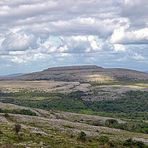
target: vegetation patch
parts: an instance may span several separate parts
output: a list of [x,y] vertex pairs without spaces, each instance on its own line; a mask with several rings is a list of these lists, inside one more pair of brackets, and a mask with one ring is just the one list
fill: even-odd
[[28,109],[0,109],[0,113],[5,113],[18,114],[27,115],[32,116],[36,116],[38,115],[34,112]]

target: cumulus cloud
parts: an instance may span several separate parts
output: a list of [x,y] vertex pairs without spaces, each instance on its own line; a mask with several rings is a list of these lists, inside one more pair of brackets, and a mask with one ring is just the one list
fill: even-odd
[[123,46],[125,45],[119,44],[114,44],[113,47],[114,45],[114,50],[118,52],[122,52],[126,51],[125,47]]
[[129,31],[122,27],[118,29],[115,29],[111,37],[111,41],[112,43],[125,44],[147,44],[148,42],[148,28],[144,28],[136,30],[133,30]]
[[132,57],[133,59],[141,61],[141,60],[145,60],[145,57],[139,54],[135,53],[134,54]]
[[129,19],[130,23],[130,30],[137,30],[142,29],[148,27],[148,19],[147,15],[148,5],[148,1],[146,0],[123,0],[121,4],[120,12],[120,16],[124,17]]
[[123,16],[128,17],[133,20],[133,19],[137,19],[138,17],[138,20],[144,19],[143,22],[146,22],[147,20],[147,15],[148,5],[148,1],[146,0],[124,0],[122,4],[121,11]]
[[13,22],[19,19],[25,19],[39,15],[44,14],[49,10],[51,10],[56,6],[56,2],[52,1],[47,1],[47,0],[41,3],[40,1],[36,1],[36,3],[33,3],[29,2],[25,4],[26,3],[22,4],[24,3],[18,4],[20,3],[13,5],[13,2],[12,4],[11,2],[12,5],[8,4],[5,0],[4,3],[2,0],[1,4],[0,19],[3,24],[3,21],[8,21],[8,22],[12,21]]
[[35,46],[36,42],[35,44],[35,37],[33,35],[27,34],[23,32],[19,32],[17,33],[11,33],[5,36],[1,44],[1,46],[2,50],[11,51],[17,51],[26,50],[30,48],[34,48],[32,47]]
[[129,55],[131,61],[147,61],[148,33],[148,20],[147,13],[148,2],[143,0],[110,0],[106,1],[98,0],[63,0],[65,1],[57,0],[15,0],[11,1],[7,0],[0,0],[0,60],[9,65],[17,64],[20,65],[24,64],[32,66],[36,65],[38,68],[39,64],[32,64],[35,62],[41,62],[46,61],[45,67],[54,65],[67,64],[67,59],[69,59],[68,63],[75,64],[84,63],[103,64],[111,64],[116,65],[113,60],[117,61],[123,58],[125,62],[129,61],[124,57]]

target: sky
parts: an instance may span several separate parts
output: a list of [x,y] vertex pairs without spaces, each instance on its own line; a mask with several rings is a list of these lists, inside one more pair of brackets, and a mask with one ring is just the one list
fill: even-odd
[[134,69],[144,71],[148,71],[148,0],[11,0],[0,0],[0,75],[5,75],[15,73],[27,73],[44,69],[51,67],[77,65],[96,65],[104,67],[117,67]]

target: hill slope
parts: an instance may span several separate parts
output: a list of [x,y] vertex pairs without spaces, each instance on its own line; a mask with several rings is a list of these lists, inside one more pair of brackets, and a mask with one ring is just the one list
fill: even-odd
[[100,81],[104,79],[109,81],[114,80],[148,80],[148,74],[146,73],[133,70],[117,68],[104,68],[93,65],[86,65],[84,66],[75,66],[61,67],[49,68],[45,70],[38,72],[36,72],[19,76],[13,77],[13,79],[26,80],[46,80],[65,81],[78,81],[82,82],[95,81]]
[[[114,144],[114,147],[120,147],[124,148],[132,146],[138,147],[140,143],[144,148],[148,146],[143,144],[148,144],[148,135],[143,133],[139,133],[125,130],[117,129],[113,127],[109,127],[105,124],[109,121],[116,121],[116,123],[120,125],[126,124],[132,124],[124,120],[106,117],[87,115],[66,112],[52,111],[47,111],[35,108],[27,108],[11,104],[6,104],[0,103],[1,110],[0,117],[0,147],[7,147],[11,148],[20,147],[24,148],[27,147],[49,147],[74,148],[79,147],[83,148],[87,148],[94,147],[92,148],[105,147],[112,147],[109,145]],[[16,134],[14,129],[15,125],[20,125],[21,128],[18,134]],[[132,139],[132,144],[127,144],[130,138]],[[79,136],[82,135],[82,130],[85,136]],[[28,114],[32,112],[36,114]]]
[[[13,77],[5,79],[1,79],[0,84],[0,147],[44,147],[59,147],[64,148],[79,147],[108,147],[139,147],[140,144],[142,147],[147,148],[148,140],[148,107],[148,74],[132,70],[116,68],[104,68],[93,65],[89,66],[76,66],[51,68],[38,72]],[[13,130],[17,124],[21,125],[21,130],[18,134]]]

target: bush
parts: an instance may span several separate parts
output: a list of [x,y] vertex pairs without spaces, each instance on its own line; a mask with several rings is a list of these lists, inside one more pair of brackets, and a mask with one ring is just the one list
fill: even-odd
[[86,133],[82,131],[81,131],[78,137],[78,139],[82,141],[86,141]]
[[139,148],[145,148],[145,144],[141,141],[135,141],[135,145]]
[[0,129],[0,135],[4,134],[3,133]]
[[108,144],[110,148],[116,148],[119,143],[118,144],[119,140],[118,142],[116,141],[109,141]]
[[96,120],[98,121],[93,121],[91,124],[95,126],[102,126],[102,124],[100,120]]
[[10,117],[8,113],[5,113],[4,116],[5,118],[9,118]]
[[8,118],[9,114],[8,116],[8,113],[15,114],[29,115],[32,116],[36,116],[38,115],[34,112],[28,109],[11,109],[13,110],[9,109],[0,109],[0,113],[5,113],[5,117]]
[[124,144],[122,145],[131,147],[135,146],[139,148],[145,148],[145,144],[143,142],[139,141],[132,140],[131,138],[129,139],[127,139],[124,143]]
[[20,124],[16,124],[14,128],[15,133],[18,134],[19,133],[21,129],[21,125]]
[[99,138],[99,142],[104,145],[105,144],[109,142],[109,137],[107,136],[100,136]]
[[107,121],[106,119],[105,125],[109,127],[114,127],[118,125],[118,121],[114,119],[108,119]]

